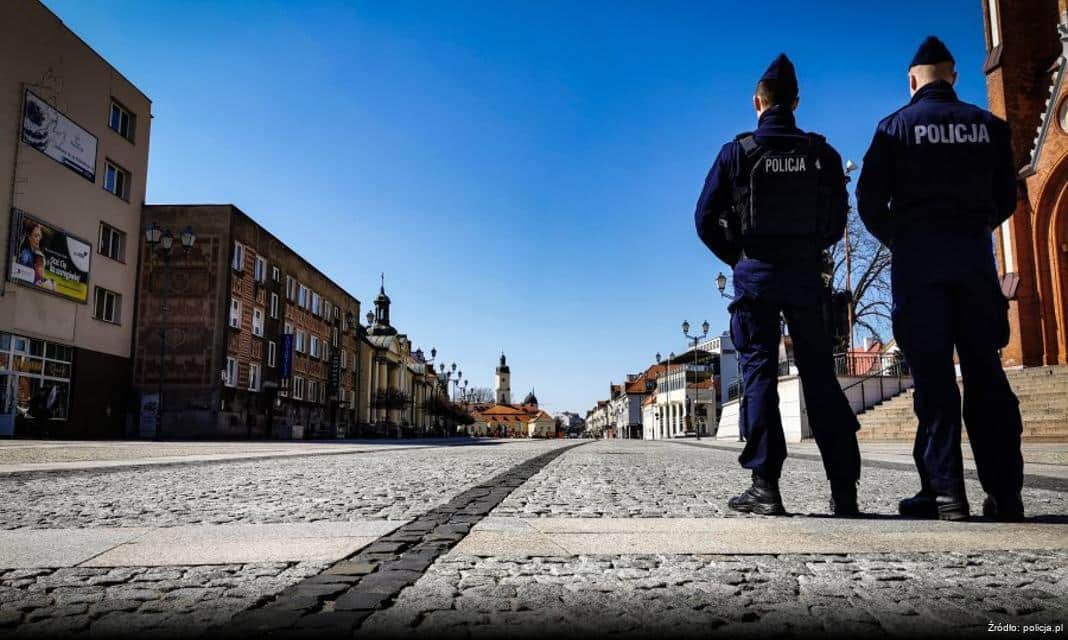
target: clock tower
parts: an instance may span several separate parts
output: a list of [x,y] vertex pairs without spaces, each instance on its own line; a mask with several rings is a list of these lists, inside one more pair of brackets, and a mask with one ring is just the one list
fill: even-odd
[[499,365],[496,369],[496,404],[511,404],[510,379],[510,370],[506,362],[506,357],[502,351]]

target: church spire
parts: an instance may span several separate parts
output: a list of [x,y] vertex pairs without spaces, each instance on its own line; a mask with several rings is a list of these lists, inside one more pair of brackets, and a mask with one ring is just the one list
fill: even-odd
[[379,294],[374,301],[375,310],[374,315],[374,324],[371,331],[372,335],[393,335],[397,333],[390,323],[390,309],[391,301],[384,289],[384,272],[380,276],[380,290]]

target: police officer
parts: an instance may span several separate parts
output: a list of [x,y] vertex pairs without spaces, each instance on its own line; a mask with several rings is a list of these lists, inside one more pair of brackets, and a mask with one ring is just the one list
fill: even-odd
[[983,509],[986,516],[1008,521],[1022,520],[1022,457],[1020,447],[1021,419],[1017,402],[999,362],[998,351],[1008,340],[1007,302],[999,288],[991,240],[992,229],[1010,216],[1016,207],[1016,180],[1007,124],[981,108],[960,101],[952,88],[957,78],[954,59],[943,43],[933,36],[923,41],[909,67],[911,102],[879,123],[866,156],[857,190],[859,214],[870,231],[892,250],[892,321],[895,336],[911,368],[915,384],[914,408],[919,422],[913,452],[922,488],[916,496],[900,501],[901,515],[958,520],[969,517],[962,470],[961,437],[961,402],[954,365],[954,347],[957,353],[964,384],[963,414],[982,486],[988,494]]
[[793,65],[783,53],[774,60],[757,84],[753,102],[759,126],[723,146],[709,173],[694,216],[699,237],[719,258],[733,267],[735,296],[730,306],[732,338],[739,353],[743,379],[743,410],[739,426],[746,443],[738,461],[752,472],[752,487],[727,503],[732,510],[769,515],[785,514],[778,483],[787,452],[778,404],[777,383],[779,372],[780,314],[784,315],[789,326],[811,425],[831,484],[831,511],[839,516],[858,513],[856,487],[861,468],[856,433],[859,426],[835,376],[831,342],[825,329],[821,309],[821,281],[822,251],[842,238],[849,206],[840,156],[820,135],[804,132],[796,126],[793,112],[798,104],[798,85]]

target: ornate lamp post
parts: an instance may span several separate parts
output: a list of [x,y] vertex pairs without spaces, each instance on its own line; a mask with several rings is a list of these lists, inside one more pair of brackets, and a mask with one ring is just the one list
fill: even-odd
[[[696,374],[696,368],[698,365],[698,359],[697,350],[699,342],[707,338],[710,328],[709,322],[705,321],[701,324],[702,334],[692,336],[689,334],[690,328],[688,321],[682,322],[682,331],[685,337],[693,342],[694,369]],[[690,412],[690,416],[693,421],[696,439],[700,440],[701,432],[700,434],[701,426],[697,419],[696,412],[698,403],[697,399],[700,389],[695,387],[695,399]],[[685,371],[684,374],[684,392],[686,387],[685,384]]]
[[[163,262],[163,279],[160,291],[160,359],[157,380],[157,397],[155,435],[155,439],[160,440],[162,436],[164,372],[166,348],[166,323],[167,301],[170,285],[170,258],[173,245],[174,237],[170,230],[161,228],[154,221],[145,231],[146,246],[157,253]],[[180,233],[180,240],[184,254],[188,254],[196,242],[196,236],[191,227],[187,227]]]

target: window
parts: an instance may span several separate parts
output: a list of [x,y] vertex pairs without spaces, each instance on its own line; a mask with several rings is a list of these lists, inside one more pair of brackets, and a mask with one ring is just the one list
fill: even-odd
[[98,286],[95,287],[94,306],[94,316],[96,319],[112,323],[118,324],[120,320],[121,308],[121,295]]
[[326,399],[326,386],[322,384],[318,384],[318,390],[319,402],[325,405]]
[[240,300],[232,297],[231,302],[229,321],[230,326],[234,328],[240,329],[242,317],[242,306]]
[[267,263],[264,258],[257,256],[254,263],[254,280],[261,283],[266,281],[267,273]]
[[267,358],[267,365],[270,367],[276,367],[276,343],[273,341],[268,341]]
[[287,300],[291,301],[295,301],[297,288],[296,281],[291,277],[287,275],[286,278],[286,294]]
[[105,172],[103,186],[105,190],[124,200],[129,200],[130,177],[130,173],[118,165],[107,159],[105,166]]
[[299,353],[305,353],[305,332],[301,330],[297,330],[295,337],[295,343],[294,350]]
[[332,304],[324,299],[323,304],[323,317],[330,321],[333,317],[332,312]]
[[318,293],[312,292],[311,299],[311,310],[313,315],[320,316],[322,308],[321,307],[322,300]]
[[257,363],[251,363],[249,367],[249,380],[248,389],[252,391],[260,391],[260,365]]
[[339,360],[340,360],[340,368],[343,370],[347,368],[347,357],[345,349],[341,349]]
[[294,376],[293,381],[292,390],[294,399],[303,399],[304,395],[304,378],[298,376]]
[[998,2],[995,0],[988,0],[989,21],[990,29],[990,48],[993,49],[997,47],[1001,44],[1000,22],[999,17]]
[[98,245],[98,253],[117,261],[121,262],[125,262],[125,252],[126,234],[107,224],[101,222],[100,227]]
[[308,288],[303,285],[298,283],[298,297],[297,301],[299,306],[302,308],[307,309],[309,303]]
[[310,355],[314,358],[320,358],[320,342],[318,336],[312,335],[310,339]]
[[252,319],[252,333],[256,336],[262,337],[264,333],[264,311],[260,308],[253,308]]
[[322,355],[322,360],[330,360],[330,345],[325,340],[321,341]]
[[226,364],[226,377],[224,384],[227,386],[233,387],[237,385],[238,377],[238,362],[236,358],[228,356]]
[[123,137],[132,142],[134,138],[135,118],[131,113],[116,101],[112,100],[110,108],[108,126],[113,130]]
[[278,318],[279,302],[279,298],[277,294],[271,292],[270,297],[270,317],[276,319]]
[[243,271],[244,267],[245,253],[245,246],[235,241],[231,267],[236,271]]
[[310,401],[317,401],[317,396],[318,382],[314,380],[307,380],[307,399]]
[[272,279],[275,283],[280,281],[280,271],[278,267],[272,267],[271,272],[272,270]]

